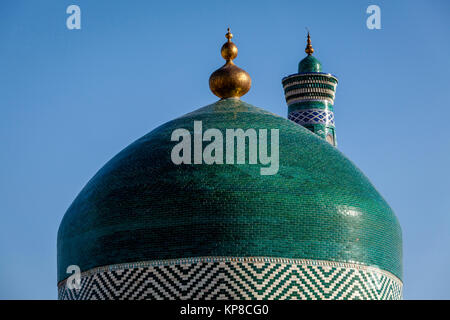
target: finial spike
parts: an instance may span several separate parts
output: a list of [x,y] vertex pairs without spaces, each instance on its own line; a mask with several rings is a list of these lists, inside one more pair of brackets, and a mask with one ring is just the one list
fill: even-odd
[[231,42],[232,37],[233,39],[233,34],[231,33],[230,28],[227,28],[227,34],[225,36],[228,40],[228,42]]
[[305,51],[308,55],[312,55],[314,52],[314,50],[311,44],[311,40],[309,30],[307,29],[308,30],[307,37],[307,45],[305,49]]

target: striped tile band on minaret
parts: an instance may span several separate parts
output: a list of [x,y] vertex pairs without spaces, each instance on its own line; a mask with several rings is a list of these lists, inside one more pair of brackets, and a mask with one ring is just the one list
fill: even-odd
[[312,54],[314,50],[311,45],[310,35],[308,34],[307,46],[305,50],[308,56],[299,62],[298,73],[283,78],[282,82],[288,107],[288,118],[298,124],[303,126],[325,139],[334,146],[337,146],[333,108],[336,88],[338,81],[336,77],[327,73],[323,73],[321,63]]

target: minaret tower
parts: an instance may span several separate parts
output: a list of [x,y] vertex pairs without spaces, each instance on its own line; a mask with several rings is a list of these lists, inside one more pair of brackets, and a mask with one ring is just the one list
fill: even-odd
[[298,73],[283,78],[282,82],[288,107],[288,118],[310,130],[334,146],[337,145],[336,140],[335,125],[333,109],[335,92],[338,81],[336,77],[330,74],[322,72],[322,66],[319,60],[313,56],[314,50],[311,44],[311,39],[308,31],[307,40],[307,45],[305,51],[308,55],[298,63]]

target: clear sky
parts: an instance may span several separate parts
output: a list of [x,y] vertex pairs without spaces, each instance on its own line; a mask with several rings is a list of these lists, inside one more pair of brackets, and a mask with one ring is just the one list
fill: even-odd
[[[239,52],[236,63],[252,76],[252,89],[242,100],[280,115],[287,114],[281,83],[282,77],[296,72],[298,61],[304,57],[305,27],[309,27],[316,56],[322,62],[324,71],[334,74],[340,79],[334,104],[339,148],[366,174],[395,211],[403,230],[404,260],[404,297],[408,299],[429,298],[450,298],[450,146],[448,97],[450,93],[450,1],[205,1],[49,0],[33,1],[1,0],[0,9],[0,299],[53,299],[57,298],[56,275],[56,243],[57,229],[65,211],[81,189],[102,165],[130,143],[161,124],[216,100],[208,87],[209,74],[223,64],[220,52],[227,26],[231,27]],[[68,30],[66,26],[66,9],[71,3],[81,7],[81,30]],[[366,9],[371,3],[381,7],[381,30],[368,30]]]

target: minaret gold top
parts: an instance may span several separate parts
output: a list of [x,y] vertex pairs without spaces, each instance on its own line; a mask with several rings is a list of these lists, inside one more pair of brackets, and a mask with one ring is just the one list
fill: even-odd
[[311,40],[309,31],[308,30],[307,41],[307,45],[305,49],[305,51],[308,55],[312,55],[314,52],[314,50],[311,44]]
[[238,53],[237,47],[231,40],[233,36],[228,27],[228,31],[225,37],[229,40],[221,47],[221,55],[227,62],[220,68],[211,74],[209,81],[209,85],[212,92],[221,99],[230,98],[238,98],[246,94],[250,90],[251,84],[251,79],[248,73],[234,64],[232,60],[236,58]]

